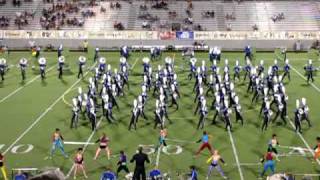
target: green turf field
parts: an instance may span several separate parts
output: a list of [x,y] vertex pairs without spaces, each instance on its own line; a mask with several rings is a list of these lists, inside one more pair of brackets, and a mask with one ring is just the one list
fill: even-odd
[[[121,110],[114,109],[113,113],[118,123],[110,124],[103,117],[97,133],[92,133],[88,121],[80,119],[81,125],[77,130],[69,128],[72,113],[71,108],[67,105],[77,93],[77,88],[81,86],[86,92],[88,78],[93,75],[90,71],[83,80],[76,79],[77,69],[77,60],[80,55],[84,55],[89,58],[87,67],[92,65],[93,53],[63,52],[71,71],[60,80],[58,78],[56,52],[42,52],[42,55],[48,59],[47,78],[44,82],[38,77],[38,73],[28,67],[26,83],[21,83],[20,70],[16,65],[21,57],[31,58],[30,52],[12,52],[8,55],[1,55],[14,65],[7,74],[4,82],[0,83],[0,151],[5,152],[7,169],[10,173],[12,168],[32,167],[36,168],[49,167],[60,167],[66,175],[72,167],[72,158],[66,159],[57,151],[56,156],[52,159],[47,159],[51,146],[51,135],[56,127],[60,128],[66,141],[81,142],[94,142],[104,131],[111,139],[110,146],[114,155],[118,154],[120,150],[124,150],[130,159],[139,145],[147,145],[152,149],[152,145],[157,143],[159,131],[153,129],[155,98],[149,95],[145,111],[150,120],[147,121],[140,119],[137,131],[127,131],[130,118],[133,99],[137,97],[141,90],[142,58],[149,53],[133,53],[128,61],[133,66],[129,77],[130,91],[126,90],[126,95],[117,99]],[[267,143],[273,133],[277,133],[280,144],[293,147],[312,148],[316,144],[315,137],[319,135],[320,126],[319,118],[320,79],[316,76],[314,84],[308,85],[303,76],[304,72],[303,67],[308,58],[313,58],[315,66],[319,66],[318,57],[313,53],[287,53],[292,67],[291,74],[291,82],[285,81],[288,97],[288,115],[292,120],[296,98],[306,97],[310,110],[310,116],[313,126],[310,130],[304,123],[302,136],[295,133],[290,123],[285,127],[280,124],[272,124],[266,132],[262,133],[260,130],[262,118],[257,115],[261,104],[251,104],[252,95],[246,93],[247,83],[236,82],[236,91],[239,96],[245,122],[243,127],[239,124],[233,123],[234,128],[232,134],[225,131],[224,126],[221,122],[214,126],[209,124],[214,112],[210,110],[205,128],[213,137],[211,143],[221,154],[228,164],[222,167],[229,178],[235,180],[256,180],[263,166],[257,164],[261,155],[266,151]],[[160,61],[152,62],[153,70],[160,64],[164,64],[164,57],[169,56],[174,57],[180,88],[181,98],[179,102],[181,108],[177,111],[169,107],[169,117],[173,120],[173,124],[167,124],[169,138],[174,139],[180,142],[168,141],[169,146],[166,152],[150,154],[152,163],[147,166],[149,170],[155,166],[158,157],[159,168],[164,172],[168,172],[174,179],[178,179],[177,174],[186,173],[190,165],[194,165],[199,169],[200,179],[204,179],[206,175],[208,166],[206,160],[210,153],[206,150],[196,158],[192,156],[201,144],[192,143],[200,138],[203,130],[196,130],[199,115],[194,116],[193,112],[195,108],[193,101],[195,94],[191,91],[195,80],[189,81],[187,77],[189,68],[187,61],[183,61],[180,52],[165,52]],[[310,151],[305,151],[307,157],[294,154],[286,157],[281,157],[281,161],[276,163],[276,172],[290,172],[296,174],[318,174],[320,170],[320,164],[311,161],[311,155]],[[89,179],[94,180],[98,179],[107,166],[115,170],[118,157],[114,156],[109,162],[103,152],[98,160],[93,160],[94,155],[97,145],[88,145],[85,152],[85,162]],[[276,56],[275,53],[257,53],[254,58],[257,65],[261,59],[265,60],[265,64],[272,64]],[[101,53],[114,68],[118,68],[119,56],[118,52]],[[222,54],[222,59],[228,58],[232,68],[237,57],[243,65],[243,53],[230,53]],[[73,157],[76,150],[81,145],[65,145],[66,152]],[[196,53],[199,65],[202,59],[208,60],[206,65],[210,66],[207,53]],[[222,179],[216,171],[212,174],[211,179]],[[289,153],[291,149],[280,148],[281,153]],[[176,154],[177,148],[182,149],[181,153]],[[208,105],[213,97],[207,97]],[[133,170],[134,166],[130,163],[129,168]],[[123,172],[119,179],[124,179]],[[28,151],[31,144],[33,149]],[[234,121],[234,112],[232,117]]]

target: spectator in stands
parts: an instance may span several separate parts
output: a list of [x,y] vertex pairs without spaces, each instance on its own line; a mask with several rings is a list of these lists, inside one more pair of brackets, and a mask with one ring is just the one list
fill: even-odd
[[283,12],[276,14],[271,17],[271,19],[274,23],[285,19],[284,14]]
[[101,5],[100,12],[102,13],[106,13],[106,8],[102,6]]
[[151,6],[151,8],[160,9],[166,9],[167,11],[168,7],[168,3],[162,0],[163,1],[158,2],[157,0],[156,3]]
[[170,11],[168,12],[169,16],[169,19],[175,19],[177,16],[177,12],[175,11]]
[[10,19],[6,16],[1,16],[0,19],[0,27],[8,27],[9,25]]
[[[63,3],[59,1],[54,4],[53,3],[51,7],[47,7],[42,10],[42,15],[40,19],[40,23],[42,27],[48,30],[51,29],[59,29],[64,26],[66,25],[70,26],[81,27],[83,26],[85,22],[85,18],[89,18],[95,16],[95,12],[91,10],[85,10],[81,11],[81,14],[83,18],[71,17],[67,18],[69,14],[75,14],[80,12],[81,8],[81,7],[92,6],[96,6],[97,4],[92,0],[88,2],[83,2],[73,1],[69,2],[67,1]],[[53,1],[49,0],[45,0],[43,1],[51,3]]]
[[188,0],[188,5],[187,9],[192,10],[193,9],[193,5],[192,0]]
[[193,24],[193,18],[191,17],[189,17],[185,19],[185,24],[189,24],[189,25]]
[[214,18],[215,16],[215,12],[213,11],[205,11],[201,13],[202,15],[202,17],[207,18]]
[[142,23],[142,28],[146,29],[150,29],[151,27],[151,26],[148,21],[144,20]]
[[232,29],[232,25],[229,23],[228,22],[226,29],[227,31],[231,31]]
[[254,31],[258,31],[258,26],[259,25],[255,24],[252,26],[253,30]]
[[140,4],[140,10],[142,11],[146,11],[148,9],[146,4],[142,4],[141,6]]
[[192,14],[191,10],[187,9],[186,12],[187,16],[190,17],[192,16]]
[[236,19],[235,14],[233,11],[231,14],[227,13],[225,17],[226,20],[235,20]]
[[53,3],[55,1],[53,0],[43,0],[43,3]]
[[14,176],[14,180],[27,180],[27,176],[25,174],[24,175],[20,169],[18,172],[19,173]]
[[0,0],[0,5],[5,5],[6,4],[6,0]]
[[197,31],[203,31],[204,30],[202,26],[199,24],[196,25],[192,28]]
[[13,6],[18,7],[21,5],[21,0],[14,0],[12,1],[13,5]]
[[124,30],[125,29],[122,23],[121,22],[117,22],[117,20],[114,24],[114,28],[118,30]]
[[121,4],[119,2],[113,3],[111,1],[110,6],[110,8],[113,9],[117,9],[117,10],[121,9]]
[[89,10],[85,10],[81,12],[81,13],[84,18],[93,17],[96,15],[94,11],[87,9]]

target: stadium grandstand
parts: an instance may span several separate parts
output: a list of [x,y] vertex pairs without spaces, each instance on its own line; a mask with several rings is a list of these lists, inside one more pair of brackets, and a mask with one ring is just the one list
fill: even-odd
[[264,31],[307,30],[311,30],[315,31],[319,30],[319,14],[320,2],[314,1],[280,1],[209,1],[202,0],[189,2],[176,0],[170,1],[90,1],[46,0],[24,0],[10,1],[2,0],[0,16],[1,18],[1,29],[46,30],[61,30],[65,29],[86,30],[174,30],[219,31],[224,31],[228,30],[241,31],[259,30]]
[[264,179],[271,180],[305,180],[320,179],[320,127],[319,116],[320,80],[318,74],[320,67],[320,1],[314,0],[0,0],[0,180],[57,180],[74,179],[107,180],[209,180],[217,179],[246,180]]

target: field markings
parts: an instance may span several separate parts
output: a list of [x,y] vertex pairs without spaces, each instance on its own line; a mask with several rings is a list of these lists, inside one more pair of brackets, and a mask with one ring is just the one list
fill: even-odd
[[[0,104],[1,103],[3,102],[17,93],[25,87],[27,86],[42,76],[40,75],[38,75],[32,79],[25,84],[16,89],[12,92],[0,100]],[[55,68],[55,66],[53,66],[51,67],[46,71],[48,72]]]
[[[66,94],[83,79],[79,79],[70,87],[58,98],[38,117],[21,135],[2,153],[5,154],[18,142],[36,125],[37,125],[44,116],[61,100],[64,96]],[[91,71],[89,70],[84,75],[84,77]],[[96,64],[97,63],[95,63],[90,69],[92,69]]]
[[155,166],[158,167],[159,165],[160,157],[160,153],[162,149],[162,145],[160,145],[160,147],[158,149],[156,159]]
[[[240,163],[241,166],[260,166],[264,164],[258,162],[256,163]],[[233,163],[233,166],[237,166],[239,165],[235,163],[234,165]]]
[[166,138],[167,141],[177,142],[180,143],[184,143],[197,144],[196,142],[185,140],[176,139]]
[[[312,150],[310,146],[307,142],[305,138],[304,138],[300,132],[297,132],[298,135],[305,145],[309,151],[314,157],[315,154],[313,150]],[[290,67],[302,78],[306,80],[307,80],[303,75],[292,66]],[[320,94],[320,89],[315,85],[312,83],[311,82],[312,87],[314,87]],[[293,128],[295,128],[295,126],[291,120],[289,120],[290,123]],[[316,159],[316,161],[318,164],[319,166],[320,164],[320,163],[319,159]]]
[[[98,123],[97,122],[96,130],[93,131],[90,135],[83,147],[83,153],[84,153],[91,141],[99,126],[102,121],[102,120],[104,116],[101,116],[101,117]],[[74,163],[68,172],[66,178],[68,179],[70,176],[74,168]]]
[[90,142],[80,142],[68,141],[64,141],[64,144],[69,145],[93,145],[96,143]]
[[136,59],[130,69],[132,70],[135,66],[139,59],[140,58],[136,58]]
[[228,132],[230,139],[230,141],[232,145],[233,153],[235,158],[239,173],[240,177],[240,180],[244,180],[243,171],[242,173],[241,165],[239,161],[239,159],[236,148],[233,137],[229,126],[228,128]]

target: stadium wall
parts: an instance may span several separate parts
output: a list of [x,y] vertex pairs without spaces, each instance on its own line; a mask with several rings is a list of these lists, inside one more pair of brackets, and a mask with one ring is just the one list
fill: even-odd
[[35,41],[36,45],[45,46],[50,44],[56,47],[62,44],[66,47],[73,48],[77,48],[81,47],[84,40],[88,40],[90,46],[94,47],[109,48],[117,48],[124,45],[133,46],[187,46],[193,45],[195,41],[202,42],[209,46],[219,46],[226,50],[242,50],[244,46],[249,44],[259,50],[271,50],[277,47],[287,47],[289,51],[295,47],[295,43],[299,40],[301,43],[301,49],[308,49],[316,39],[320,39],[320,32],[315,31],[305,32],[287,32],[283,31],[275,32],[233,31],[228,31],[224,32],[220,31],[194,31],[180,31],[176,32],[170,31],[166,32],[150,31],[89,31],[77,30],[55,31],[43,31],[11,30],[13,31],[5,30],[0,32],[1,45],[5,45],[11,48],[23,48],[30,47],[30,41]]
[[[207,40],[203,42],[209,46],[218,46],[225,50],[233,51],[242,50],[248,44],[254,47],[258,50],[263,50],[267,51],[279,47],[286,47],[290,50],[293,50],[297,41],[298,40]],[[195,41],[193,40],[88,40],[90,46],[110,49],[114,49],[118,48],[123,45],[134,46],[158,46],[162,45],[167,46],[171,45],[176,46],[185,46],[189,45],[192,46]],[[57,48],[61,43],[66,47],[77,49],[76,48],[81,48],[83,40],[75,39],[71,40],[59,39],[35,39],[36,44],[42,46],[46,46],[50,44]],[[21,39],[3,39],[2,44],[14,49],[15,48],[25,48],[30,47],[29,42],[31,40]],[[301,40],[301,50],[308,50],[314,41],[315,40]]]

